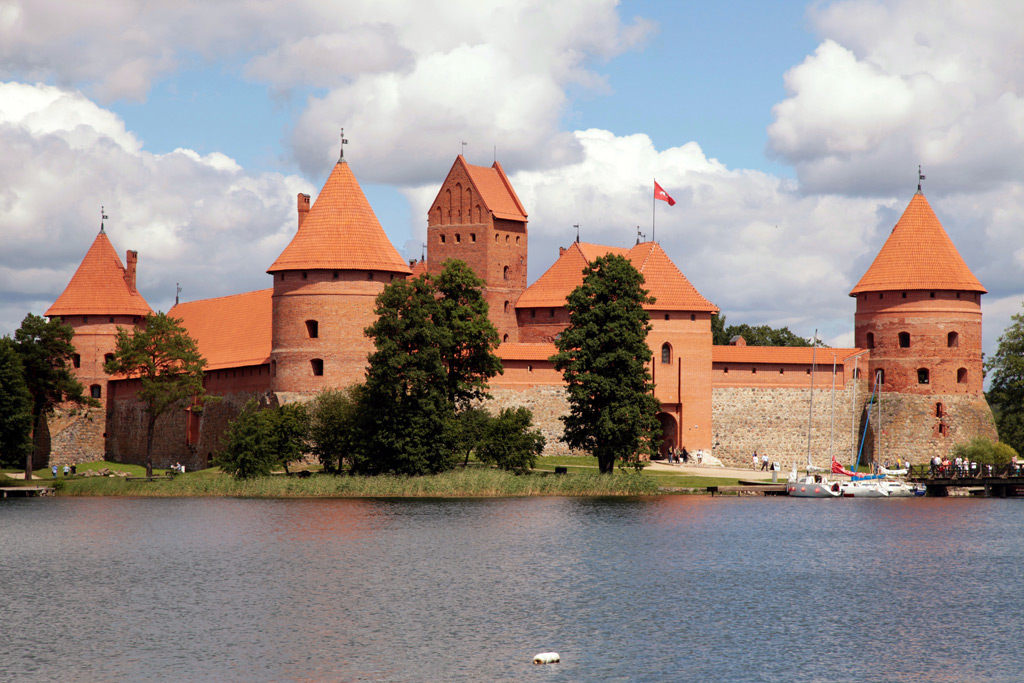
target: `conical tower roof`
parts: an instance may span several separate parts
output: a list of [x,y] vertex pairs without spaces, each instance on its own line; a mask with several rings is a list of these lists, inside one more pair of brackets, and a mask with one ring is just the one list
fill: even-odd
[[411,270],[387,237],[349,166],[344,160],[339,160],[291,242],[267,271],[271,273],[289,270],[375,270],[409,274]]
[[126,277],[126,271],[102,227],[99,233],[63,292],[46,312],[45,316],[92,315],[135,315],[144,316],[153,312],[151,308]]
[[851,297],[863,292],[902,290],[949,290],[987,292],[966,265],[922,193],[918,192],[914,196],[870,267],[850,293]]

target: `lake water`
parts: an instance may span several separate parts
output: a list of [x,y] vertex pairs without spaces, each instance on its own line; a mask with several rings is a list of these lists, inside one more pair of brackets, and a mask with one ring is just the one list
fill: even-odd
[[[1024,582],[1024,501],[959,499],[833,500],[677,496],[648,499],[347,500],[123,499],[119,498],[0,500],[0,643],[5,681],[1014,681],[1024,680]],[[559,651],[562,664],[533,666],[534,653]]]

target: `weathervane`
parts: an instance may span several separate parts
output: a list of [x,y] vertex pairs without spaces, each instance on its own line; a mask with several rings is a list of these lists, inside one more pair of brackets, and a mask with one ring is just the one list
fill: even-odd
[[101,204],[101,232],[105,232],[104,223],[102,222],[110,218],[105,213],[105,207]]
[[640,229],[638,225],[637,227],[637,240],[636,244],[640,244],[641,242],[641,238],[643,238],[645,242],[646,240],[646,235],[640,231]]
[[339,158],[339,162],[340,164],[343,160],[344,145],[348,143],[348,140],[344,136],[344,130],[343,126],[340,130],[341,142],[341,150]]
[[578,224],[574,224],[573,227],[576,228],[576,242],[579,243],[580,241],[580,236],[579,231],[580,225]]
[[917,189],[918,194],[919,193],[923,192],[922,191],[921,181],[925,180],[926,176],[921,173],[921,166],[919,165],[918,169],[919,177],[919,181]]
[[464,156],[465,148],[469,143],[465,141],[461,141],[461,150],[460,155]]
[[421,243],[421,257],[420,261],[425,263],[425,250],[427,246],[425,242]]
[[179,305],[179,297],[182,290],[180,283],[176,283],[176,290],[175,305]]

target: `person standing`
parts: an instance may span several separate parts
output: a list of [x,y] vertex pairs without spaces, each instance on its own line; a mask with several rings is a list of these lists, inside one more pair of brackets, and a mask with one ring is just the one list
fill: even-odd
[[753,453],[752,458],[752,469],[756,470],[758,466],[759,459],[755,449]]
[[54,464],[51,469],[52,474],[52,478],[55,479],[57,478],[58,469],[56,464]]
[[769,459],[766,454],[762,454],[761,459],[761,471],[765,471],[768,469]]

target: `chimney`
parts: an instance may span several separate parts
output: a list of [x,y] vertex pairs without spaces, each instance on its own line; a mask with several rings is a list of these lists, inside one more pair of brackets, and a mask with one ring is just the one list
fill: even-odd
[[559,249],[559,257],[560,257],[568,250],[565,248],[560,246]]
[[301,193],[299,193],[297,197],[298,222],[298,226],[300,229],[310,209],[310,195]]
[[136,286],[137,250],[128,250],[126,253],[126,266],[124,278],[132,294],[137,293]]

